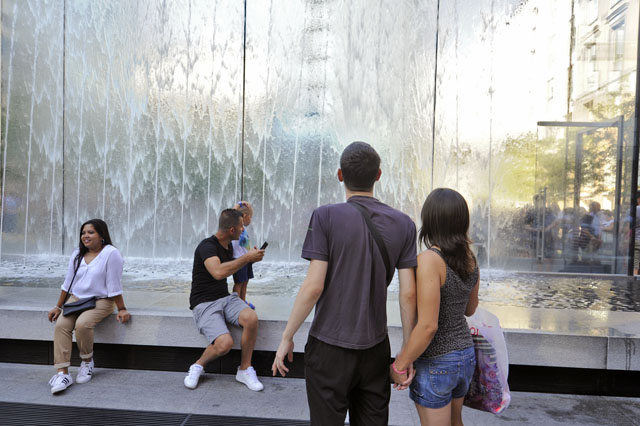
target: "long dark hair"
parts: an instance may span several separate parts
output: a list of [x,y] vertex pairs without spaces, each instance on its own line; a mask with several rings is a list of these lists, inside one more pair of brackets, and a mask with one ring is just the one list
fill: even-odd
[[79,245],[79,252],[75,260],[77,266],[79,265],[82,259],[88,250],[84,245],[82,241],[82,232],[85,226],[89,224],[93,226],[96,231],[102,239],[102,243],[103,247],[106,245],[112,245],[112,243],[106,222],[100,219],[91,219],[82,224],[80,228]]
[[419,242],[429,247],[438,246],[448,266],[459,275],[462,280],[466,280],[473,271],[476,265],[476,261],[470,247],[471,242],[468,236],[469,222],[469,210],[464,197],[456,191],[448,188],[437,188],[430,193],[424,203],[421,213],[422,225],[419,232]]

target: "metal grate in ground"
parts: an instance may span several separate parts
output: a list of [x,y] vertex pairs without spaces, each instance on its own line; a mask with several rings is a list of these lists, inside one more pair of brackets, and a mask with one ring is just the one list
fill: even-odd
[[0,425],[5,426],[110,426],[116,425],[139,426],[198,426],[202,425],[213,426],[309,426],[308,422],[302,421],[279,419],[270,419],[209,415],[203,415],[108,409],[17,403],[0,402]]

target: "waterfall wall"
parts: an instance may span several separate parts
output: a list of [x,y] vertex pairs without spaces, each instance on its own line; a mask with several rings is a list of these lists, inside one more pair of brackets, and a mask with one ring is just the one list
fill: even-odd
[[343,201],[343,191],[335,176],[341,151],[352,140],[368,141],[381,153],[383,174],[375,195],[418,220],[422,203],[431,189],[444,185],[458,189],[468,200],[472,215],[472,237],[486,258],[503,267],[513,245],[512,230],[520,209],[538,191],[537,184],[504,183],[519,166],[505,152],[510,135],[536,134],[538,119],[565,119],[567,111],[571,37],[571,7],[553,2],[505,0],[454,1],[248,0],[244,2],[199,0],[102,1],[2,0],[2,201],[0,255],[67,254],[77,245],[79,225],[92,216],[108,221],[114,242],[128,256],[157,257],[190,257],[197,243],[216,229],[218,213],[243,197],[254,204],[255,214],[249,232],[256,245],[268,239],[271,259],[297,261],[311,211],[320,204]]

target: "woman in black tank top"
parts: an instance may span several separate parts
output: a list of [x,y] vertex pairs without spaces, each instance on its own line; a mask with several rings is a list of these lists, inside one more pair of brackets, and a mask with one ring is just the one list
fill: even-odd
[[463,425],[461,416],[463,400],[468,390],[475,366],[473,343],[465,317],[473,314],[478,304],[479,273],[468,236],[469,222],[469,211],[465,199],[453,189],[440,188],[431,192],[424,203],[421,215],[422,225],[418,239],[429,248],[419,254],[416,274],[418,319],[409,339],[391,366],[392,381],[398,385],[406,385],[412,375],[410,397],[415,402],[422,425]]

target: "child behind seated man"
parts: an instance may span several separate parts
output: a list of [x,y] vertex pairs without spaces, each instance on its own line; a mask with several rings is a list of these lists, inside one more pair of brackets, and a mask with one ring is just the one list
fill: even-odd
[[[250,240],[248,235],[247,228],[250,225],[253,214],[253,210],[251,204],[245,201],[239,201],[234,207],[234,209],[239,210],[243,215],[243,223],[245,228],[240,236],[239,240],[232,240],[233,250],[233,255],[234,259],[240,257],[249,251],[251,248]],[[245,301],[250,308],[255,309],[254,305],[246,301],[246,292],[249,279],[254,277],[251,263],[249,263],[233,274],[234,283],[233,292],[237,293],[240,298]]]

